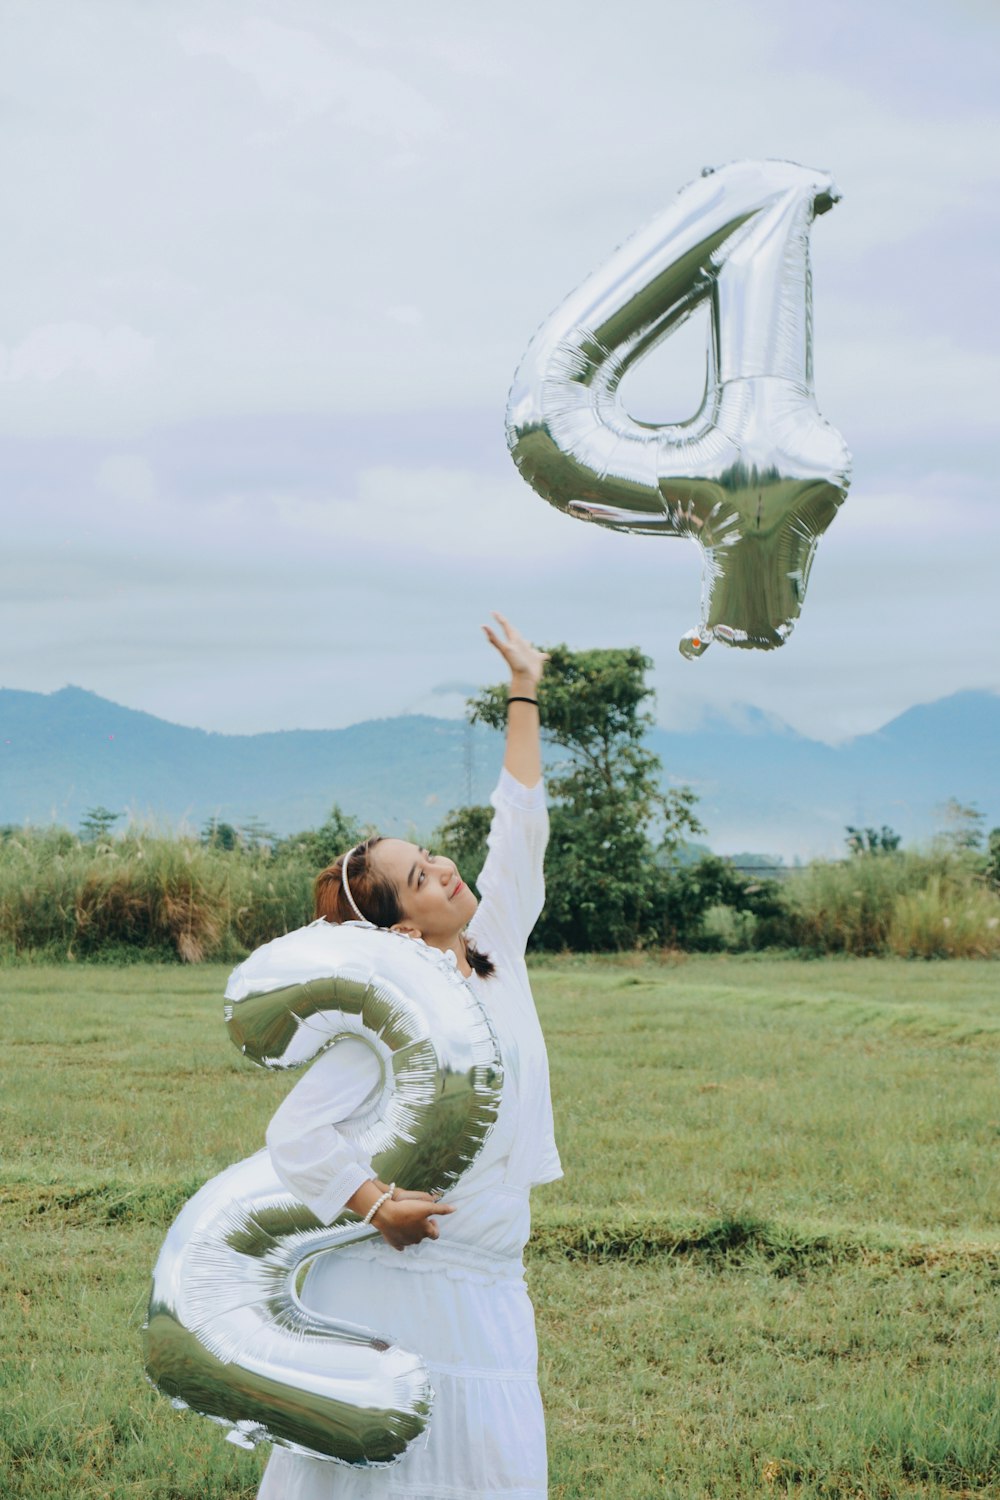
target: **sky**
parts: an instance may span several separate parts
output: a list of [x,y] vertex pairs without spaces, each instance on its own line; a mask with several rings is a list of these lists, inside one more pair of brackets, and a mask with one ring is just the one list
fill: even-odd
[[[1000,690],[995,412],[1000,384],[1000,126],[995,77],[1000,11],[971,1],[706,0],[696,7],[669,0],[506,0],[503,6],[279,0],[138,5],[132,0],[4,0],[0,85],[4,242],[0,327],[0,466],[6,538],[0,562],[0,686],[48,693],[70,683],[176,722],[227,732],[344,725],[405,712],[460,714],[465,694],[501,675],[479,626],[497,608],[543,645],[638,646],[652,659],[658,721],[682,729],[753,706],[829,743],[871,731],[912,705],[968,688]],[[678,655],[677,639],[699,619],[700,554],[691,541],[615,535],[549,508],[519,477],[505,449],[504,414],[509,382],[535,328],[583,278],[706,166],[752,157],[781,157],[832,170],[843,200],[813,225],[814,361],[819,411],[844,434],[855,460],[851,493],[819,546],[802,615],[788,644],[773,653],[713,649],[693,663]],[[695,317],[628,376],[621,393],[632,414],[655,423],[691,416],[704,387],[705,318]]]

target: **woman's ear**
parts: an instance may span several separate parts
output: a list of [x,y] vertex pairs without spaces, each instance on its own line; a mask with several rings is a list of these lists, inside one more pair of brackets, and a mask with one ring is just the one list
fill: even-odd
[[390,930],[403,935],[412,939],[422,939],[422,932],[409,920],[405,920],[401,922],[393,925]]

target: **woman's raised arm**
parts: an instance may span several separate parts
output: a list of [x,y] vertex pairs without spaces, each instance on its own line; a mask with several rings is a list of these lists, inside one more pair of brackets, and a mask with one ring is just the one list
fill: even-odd
[[507,732],[504,767],[522,786],[533,787],[541,780],[540,720],[537,705],[537,690],[548,655],[532,645],[501,615],[493,612],[507,639],[502,639],[491,626],[483,626],[484,632],[491,643],[504,658],[511,670]]

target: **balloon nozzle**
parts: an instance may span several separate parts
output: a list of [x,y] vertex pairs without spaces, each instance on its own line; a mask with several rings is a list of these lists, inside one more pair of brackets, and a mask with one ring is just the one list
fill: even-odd
[[712,634],[710,630],[693,629],[685,633],[679,643],[679,651],[686,659],[693,659],[704,654],[711,643]]

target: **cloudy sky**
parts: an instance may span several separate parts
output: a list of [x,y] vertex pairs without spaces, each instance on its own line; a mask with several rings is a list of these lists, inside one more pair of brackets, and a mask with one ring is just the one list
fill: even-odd
[[[0,560],[0,686],[48,692],[70,682],[174,721],[231,732],[340,725],[406,711],[459,713],[463,691],[498,675],[477,626],[495,607],[542,642],[641,646],[654,660],[659,720],[676,727],[750,703],[828,741],[875,728],[907,707],[966,687],[1000,690],[995,416],[1000,388],[1000,130],[994,72],[1000,11],[971,1],[705,0],[572,0],[347,4],[337,0],[3,1],[0,78],[4,242],[0,332],[0,461],[6,540]],[[686,663],[675,643],[698,618],[701,558],[692,543],[616,535],[572,521],[533,496],[507,457],[502,423],[509,380],[535,327],[578,282],[706,165],[744,157],[782,157],[832,169],[844,200],[813,227],[815,372],[819,406],[854,452],[853,489],[818,552],[802,619],[779,653],[712,651]],[[629,407],[644,420],[678,420],[696,409],[703,385],[705,325],[696,318],[630,376]]]

